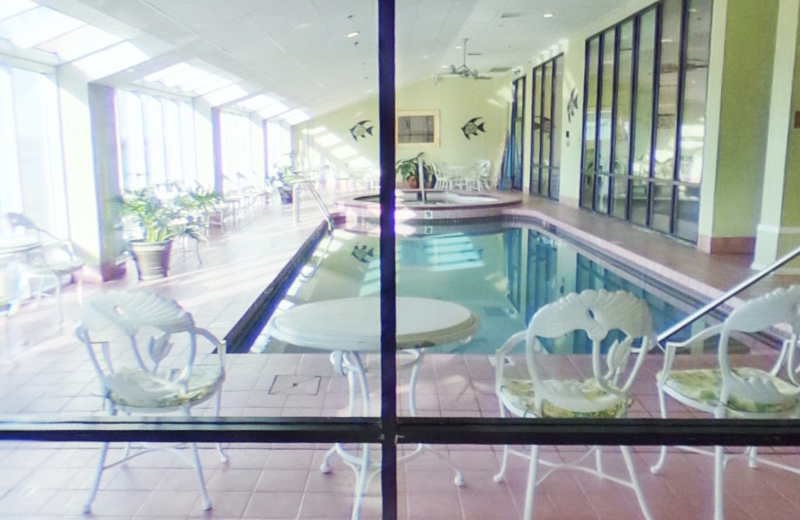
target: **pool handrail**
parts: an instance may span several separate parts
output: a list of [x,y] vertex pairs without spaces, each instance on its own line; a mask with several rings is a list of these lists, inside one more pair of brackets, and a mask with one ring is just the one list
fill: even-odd
[[300,207],[299,196],[302,187],[307,187],[320,209],[323,213],[327,223],[329,235],[333,231],[334,225],[333,219],[326,205],[317,191],[314,185],[314,181],[308,180],[302,180],[292,182],[294,223],[299,223]]
[[770,265],[734,286],[722,295],[697,310],[685,318],[676,323],[657,336],[657,344],[661,345],[665,341],[685,327],[716,309],[731,298],[758,282],[789,262],[800,255],[800,246],[777,260]]

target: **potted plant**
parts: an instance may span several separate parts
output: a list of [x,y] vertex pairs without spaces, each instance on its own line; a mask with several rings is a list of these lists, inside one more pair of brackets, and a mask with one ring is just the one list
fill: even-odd
[[212,207],[219,198],[216,193],[199,189],[182,193],[172,200],[158,197],[154,187],[147,187],[143,189],[124,192],[118,200],[121,216],[139,228],[141,238],[129,240],[129,249],[137,266],[140,280],[146,280],[167,277],[172,241],[177,235],[188,234],[199,239],[202,225],[198,215]]
[[424,152],[420,152],[415,157],[396,161],[396,174],[408,183],[409,188],[414,189],[418,189],[420,185],[418,171],[420,161],[424,171],[425,183],[426,188],[432,188],[436,181],[433,169],[430,165],[426,164],[421,158]]

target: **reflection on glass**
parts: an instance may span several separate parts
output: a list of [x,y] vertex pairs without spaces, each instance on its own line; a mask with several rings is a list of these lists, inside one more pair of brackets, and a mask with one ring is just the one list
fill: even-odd
[[628,181],[626,177],[618,176],[614,176],[612,184],[611,214],[614,217],[621,219],[626,219],[627,189]]
[[672,195],[673,189],[672,184],[653,183],[651,189],[653,190],[652,201],[650,211],[650,226],[660,232],[669,233],[672,209]]
[[594,175],[587,173],[583,176],[582,182],[581,197],[581,207],[592,209],[593,205],[594,185]]
[[621,25],[620,33],[618,79],[616,112],[617,116],[615,131],[616,132],[614,166],[613,173],[627,175],[628,171],[631,137],[631,96],[633,57],[633,21],[629,21]]
[[595,195],[595,201],[594,210],[603,213],[607,213],[609,209],[609,201],[610,177],[605,175],[597,175],[597,181]]
[[561,143],[563,131],[562,119],[563,115],[562,112],[564,65],[564,56],[559,56],[555,61],[555,74],[554,99],[553,101],[554,105],[551,136],[552,157],[551,164],[554,166],[551,170],[549,186],[549,196],[554,199],[559,199],[558,167],[560,166],[561,150]]
[[611,154],[613,123],[612,117],[614,89],[615,45],[615,29],[608,29],[603,36],[603,46],[601,92],[600,130],[599,137],[598,172],[613,172]]
[[[550,143],[552,135],[552,96],[553,62],[551,61],[544,66],[542,82],[543,86],[542,91],[542,112],[539,120],[541,145],[542,149],[541,162],[545,167],[550,165],[551,150]],[[544,193],[548,192],[543,187],[541,191]]]
[[678,187],[677,212],[675,226],[675,233],[680,237],[693,242],[697,242],[698,230],[700,191],[699,186],[682,185]]
[[534,81],[532,98],[533,108],[531,147],[532,151],[531,172],[531,179],[530,192],[539,194],[540,176],[541,152],[540,134],[541,135],[540,123],[542,108],[541,100],[542,82],[542,73],[543,67],[534,68],[533,75]]
[[596,124],[597,98],[598,89],[597,86],[598,75],[599,41],[599,36],[590,40],[588,46],[588,72],[585,104],[586,110],[584,134],[584,171],[589,172],[595,172]]
[[659,86],[658,109],[656,123],[656,140],[654,177],[661,179],[673,179],[674,171],[674,158],[676,146],[680,47],[681,15],[681,1],[664,1],[663,6],[661,52],[661,61],[659,75]]
[[650,158],[652,137],[654,80],[653,79],[657,12],[654,8],[641,15],[639,29],[638,60],[636,106],[634,157],[633,175],[640,177],[650,177]]
[[630,196],[630,221],[641,226],[645,226],[647,221],[648,191],[649,182],[636,179],[632,181]]
[[684,86],[684,98],[681,137],[681,162],[679,170],[679,181],[699,184],[702,173],[702,160],[705,129],[705,104],[708,71],[712,0],[690,0],[689,5],[686,56],[686,74]]

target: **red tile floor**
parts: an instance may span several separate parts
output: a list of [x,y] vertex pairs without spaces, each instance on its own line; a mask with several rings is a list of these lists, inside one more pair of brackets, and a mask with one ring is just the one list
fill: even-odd
[[[214,508],[203,512],[193,471],[176,457],[150,454],[106,471],[89,518],[254,518],[301,519],[350,518],[355,474],[334,456],[330,475],[317,470],[328,445],[229,445],[230,461],[222,463],[210,445],[201,448],[204,471]],[[161,281],[138,282],[133,274],[122,280],[86,288],[87,294],[112,288],[137,288],[174,298],[193,314],[197,323],[222,338],[318,223],[319,211],[312,205],[303,205],[301,224],[294,224],[289,207],[260,208],[245,215],[236,228],[212,237],[211,244],[202,246],[202,267],[193,255],[176,252],[170,276]],[[7,350],[0,359],[0,414],[42,417],[73,417],[102,412],[93,372],[83,349],[73,335],[79,305],[73,287],[66,288],[64,298],[66,324],[59,328],[54,301],[43,301],[37,309],[25,305],[17,316],[2,326]],[[500,447],[452,446],[439,448],[464,473],[465,487],[455,487],[452,473],[435,457],[427,454],[399,466],[399,519],[521,519],[527,463],[512,456],[505,482],[496,485],[491,478],[499,467]],[[326,355],[305,354],[229,355],[222,414],[229,416],[303,416],[346,415],[347,381],[334,373]],[[95,444],[0,442],[0,519],[50,519],[87,518],[80,514],[98,451]],[[493,394],[494,372],[486,355],[439,355],[426,357],[418,385],[417,405],[421,416],[497,416],[498,406]],[[635,463],[654,519],[711,519],[712,458],[674,451],[661,475],[651,475],[648,469],[658,456],[654,448],[635,449]],[[601,236],[606,233],[632,251],[663,250],[660,260],[671,269],[685,266],[702,291],[727,287],[749,274],[747,258],[723,257],[716,260],[651,233],[626,228],[620,236],[616,221],[600,230],[583,213],[530,199],[525,205],[532,211],[549,214]],[[578,472],[556,472],[537,488],[536,519],[642,519],[632,491]],[[751,470],[743,459],[734,459],[727,465],[725,495],[727,520],[800,519],[800,477],[766,467]],[[631,417],[656,417],[658,408],[654,382],[661,360],[653,355],[637,382]],[[364,519],[380,518],[380,487],[378,479],[371,484],[361,512]],[[545,457],[570,460],[581,454],[581,447],[544,447]],[[580,357],[558,356],[558,369],[581,373],[587,369]],[[798,450],[775,449],[767,455],[800,466]],[[609,447],[605,466],[621,471],[621,457]],[[673,417],[692,417],[694,413],[674,403],[669,406]],[[709,363],[708,358],[696,357],[684,362]],[[756,355],[766,363],[771,355],[760,351]],[[374,373],[378,358],[367,358]],[[111,457],[122,452],[122,445],[113,448]],[[407,413],[407,403],[400,401],[401,412]]]

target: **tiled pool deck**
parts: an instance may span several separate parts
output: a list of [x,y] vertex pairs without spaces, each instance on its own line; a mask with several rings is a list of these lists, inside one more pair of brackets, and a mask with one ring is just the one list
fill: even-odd
[[[203,512],[193,471],[175,456],[145,455],[105,473],[90,518],[261,518],[294,519],[350,518],[354,473],[335,456],[332,473],[324,475],[317,470],[328,445],[231,445],[229,462],[222,464],[211,446],[200,450],[214,508]],[[216,237],[202,249],[203,266],[193,256],[176,253],[169,279],[139,283],[133,274],[120,281],[87,287],[86,294],[113,288],[142,288],[177,300],[192,313],[197,323],[222,338],[317,225],[319,212],[313,205],[304,205],[300,225],[294,224],[290,207],[267,208],[244,216],[237,228]],[[78,306],[74,288],[68,287],[63,298],[67,323],[59,328],[54,301],[46,300],[36,309],[26,306],[0,332],[7,340],[7,352],[0,354],[0,414],[34,414],[40,417],[60,417],[102,413],[95,378],[84,349],[74,336]],[[527,464],[513,457],[505,483],[494,484],[501,447],[455,446],[443,447],[452,462],[464,472],[465,487],[454,487],[452,473],[435,458],[426,454],[399,467],[400,519],[518,519],[521,515]],[[221,414],[228,416],[304,416],[347,415],[347,382],[334,372],[325,354],[229,355]],[[0,518],[25,519],[87,518],[80,513],[97,456],[96,444],[0,442]],[[700,295],[728,287],[748,275],[748,259],[731,255],[710,257],[663,237],[537,199],[526,199],[525,210],[602,238],[633,255],[649,256],[663,265],[664,277],[675,271],[695,280]],[[420,416],[498,416],[498,406],[493,394],[494,370],[486,355],[439,355],[427,357],[416,389]],[[660,476],[647,471],[658,455],[653,447],[635,451],[635,464],[655,519],[711,519],[712,458],[674,452]],[[537,490],[536,519],[641,519],[632,491],[581,473],[563,472],[552,475]],[[751,470],[741,458],[728,463],[725,490],[727,520],[800,519],[800,477],[766,467]],[[658,416],[654,381],[662,359],[652,355],[634,389],[633,417]],[[380,485],[373,481],[361,512],[364,519],[380,518]],[[553,370],[585,374],[584,358],[557,355]],[[581,454],[578,446],[545,448],[546,456],[569,459]],[[775,450],[770,456],[800,466],[800,454],[795,450]],[[621,470],[621,458],[609,448],[606,466]],[[671,412],[673,417],[693,417],[692,412],[673,402]],[[407,414],[404,377],[399,406]],[[758,353],[759,362],[769,364],[770,353]],[[374,379],[378,357],[369,357]],[[698,357],[690,363],[711,363],[711,359]],[[123,451],[118,445],[110,457]]]

